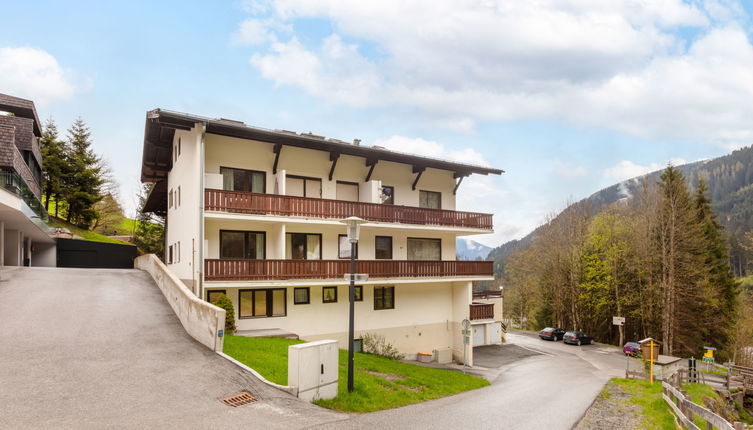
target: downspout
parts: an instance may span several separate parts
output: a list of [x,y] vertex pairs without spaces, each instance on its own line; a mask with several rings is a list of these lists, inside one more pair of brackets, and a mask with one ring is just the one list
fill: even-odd
[[199,256],[198,261],[199,298],[203,299],[205,297],[203,283],[204,285],[204,211],[205,202],[204,201],[205,153],[205,144],[206,122],[202,122],[201,125],[200,152],[200,173],[199,177],[200,183],[199,210],[199,218],[200,222],[199,229],[199,244],[198,242]]

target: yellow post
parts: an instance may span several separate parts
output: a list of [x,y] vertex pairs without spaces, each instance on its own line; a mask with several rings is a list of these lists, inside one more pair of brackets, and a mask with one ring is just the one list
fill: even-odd
[[653,366],[654,360],[654,342],[652,339],[649,344],[650,350],[649,362],[650,364],[650,383],[653,384],[654,380],[653,374],[654,364]]

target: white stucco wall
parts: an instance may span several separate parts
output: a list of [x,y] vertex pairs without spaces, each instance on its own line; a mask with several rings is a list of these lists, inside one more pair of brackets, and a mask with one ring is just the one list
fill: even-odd
[[199,272],[201,268],[198,261],[200,241],[201,197],[201,148],[202,130],[199,126],[189,131],[176,131],[173,144],[175,152],[180,138],[180,153],[174,161],[172,169],[169,173],[167,186],[169,195],[171,190],[176,194],[180,186],[180,204],[175,197],[172,207],[168,206],[168,223],[166,237],[166,260],[169,246],[176,247],[180,242],[180,257],[178,261],[177,251],[173,251],[173,263],[168,265],[169,270],[187,284],[194,292],[200,278]]
[[[277,175],[273,175],[272,171],[275,155],[273,151],[274,144],[209,134],[205,138],[205,172],[218,174],[221,167],[232,167],[266,172],[266,193],[275,193],[275,181],[282,182],[281,170],[287,175],[317,178],[322,179],[322,198],[336,199],[336,180],[345,181],[363,184],[369,169],[365,164],[365,158],[343,155],[338,160],[332,181],[327,178],[331,165],[328,152],[286,146],[282,148]],[[412,165],[381,161],[376,166],[370,179],[376,182],[368,188],[360,188],[360,202],[375,202],[373,189],[381,184],[395,187],[395,205],[419,206],[419,190],[442,192],[442,209],[455,210],[455,197],[452,192],[455,185],[453,172],[429,168],[423,173],[415,191],[410,188],[416,176],[412,171]],[[284,194],[283,186],[279,183],[277,188],[278,194]]]
[[[267,222],[215,218],[205,218],[205,237],[208,242],[208,246],[206,258],[213,259],[219,258],[219,230],[228,230],[261,231],[266,232],[266,259],[272,259],[285,258],[285,233],[307,233],[322,234],[322,259],[338,259],[338,235],[347,233],[344,225],[333,225]],[[358,259],[371,260],[375,259],[375,236],[391,236],[393,241],[393,260],[407,260],[407,238],[437,238],[442,240],[442,260],[456,260],[455,234],[450,232],[385,228],[361,228]]]
[[[363,285],[363,302],[355,302],[355,329],[357,338],[368,332],[381,333],[402,352],[413,358],[417,352],[430,352],[435,349],[448,347],[461,351],[462,339],[455,332],[460,329],[458,317],[467,317],[471,287],[469,282],[426,282],[412,284],[378,285],[377,286],[395,286],[395,309],[374,310],[374,285]],[[283,317],[236,319],[237,330],[248,330],[278,328],[297,334],[304,340],[335,339],[346,345],[348,321],[348,286],[338,285],[338,303],[322,303],[322,293],[324,285],[310,287],[310,304],[294,304],[294,287],[286,287],[287,316]],[[238,318],[238,291],[244,287],[234,288],[223,288],[234,304],[236,314]],[[207,284],[207,291],[214,289]]]

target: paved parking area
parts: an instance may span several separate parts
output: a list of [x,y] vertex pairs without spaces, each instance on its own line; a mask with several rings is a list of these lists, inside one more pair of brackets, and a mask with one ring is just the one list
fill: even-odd
[[[0,428],[226,428],[299,428],[340,420],[345,416],[300,401],[285,393],[267,386],[207,349],[187,335],[159,290],[146,273],[136,270],[65,269],[53,268],[15,268],[2,271],[0,285]],[[256,403],[236,408],[221,404],[218,399],[245,390],[261,400]]]

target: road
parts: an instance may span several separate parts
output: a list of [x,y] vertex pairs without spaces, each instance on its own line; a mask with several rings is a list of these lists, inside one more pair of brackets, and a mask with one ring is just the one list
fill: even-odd
[[[295,429],[299,428],[462,429],[569,429],[579,420],[609,377],[622,375],[624,362],[618,349],[601,345],[578,347],[540,340],[530,333],[512,333],[508,335],[509,346],[487,348],[475,355],[487,368],[477,370],[493,382],[490,386],[459,395],[377,413],[354,415],[337,413],[311,405],[261,383],[188,337],[161,293],[146,273],[135,270],[17,268],[0,271],[0,428],[232,428]],[[217,399],[246,390],[260,401],[237,409],[223,405]]]
[[327,424],[320,427],[338,429],[361,428],[400,429],[543,429],[552,430],[572,428],[581,418],[609,378],[624,375],[624,358],[618,348],[602,345],[572,346],[538,339],[534,334],[519,332],[507,334],[509,343],[536,351],[540,354],[485,372],[487,376],[491,372],[492,384],[487,387],[458,395],[396,409],[357,416],[345,421]]
[[[278,428],[283,429],[300,428],[347,417],[301,401],[266,385],[246,374],[187,335],[159,290],[147,273],[135,270],[58,269],[54,268],[17,268],[2,270],[0,285],[0,429],[87,428]],[[220,403],[219,398],[234,394],[246,389],[261,400],[236,409]]]

